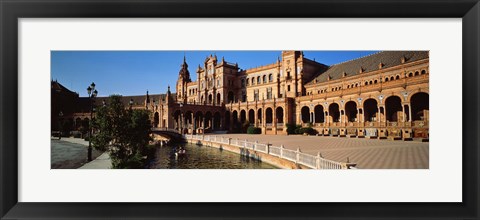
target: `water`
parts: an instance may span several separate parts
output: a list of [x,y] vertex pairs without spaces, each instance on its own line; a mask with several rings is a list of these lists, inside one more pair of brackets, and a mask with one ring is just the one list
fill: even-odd
[[[178,144],[174,146],[157,147],[155,160],[150,167],[154,169],[276,169],[272,165],[255,160],[247,158],[238,154],[227,151],[205,146],[200,146],[192,144]],[[180,157],[176,160],[173,151],[174,147],[179,147],[182,146],[186,149],[186,156]]]

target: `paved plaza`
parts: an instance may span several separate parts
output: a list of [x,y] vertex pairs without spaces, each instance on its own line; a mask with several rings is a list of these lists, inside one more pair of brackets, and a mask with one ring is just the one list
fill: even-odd
[[[51,139],[51,169],[75,169],[80,167],[87,163],[87,159],[88,141],[78,138],[62,138],[61,140],[55,139]],[[94,149],[92,153],[92,157],[95,158],[99,157],[103,153]]]
[[215,135],[233,138],[244,139],[251,141],[257,141],[260,143],[269,143],[275,146],[279,146],[283,144],[285,148],[295,150],[299,147],[302,152],[314,155],[320,152],[324,158],[341,162],[346,162],[348,156],[350,162],[357,163],[357,167],[363,169],[429,169],[429,142],[381,140],[373,139],[364,139],[341,137],[306,136],[298,135],[261,135],[239,134],[215,134]]

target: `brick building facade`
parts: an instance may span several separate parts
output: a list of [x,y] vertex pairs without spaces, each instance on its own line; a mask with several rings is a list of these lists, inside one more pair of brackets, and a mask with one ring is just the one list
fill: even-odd
[[260,67],[242,70],[237,63],[228,62],[210,54],[196,69],[197,78],[192,81],[186,59],[181,65],[174,93],[168,89],[167,94],[124,97],[125,101],[135,98],[138,108],[147,108],[152,111],[153,127],[165,127],[177,129],[185,133],[202,133],[220,130],[238,131],[239,126],[246,124],[261,128],[263,134],[286,134],[286,124],[298,124],[304,126],[311,126],[323,135],[388,138],[428,138],[429,112],[429,51],[385,51],[330,66],[306,58],[302,51],[282,51],[279,58],[272,63]]

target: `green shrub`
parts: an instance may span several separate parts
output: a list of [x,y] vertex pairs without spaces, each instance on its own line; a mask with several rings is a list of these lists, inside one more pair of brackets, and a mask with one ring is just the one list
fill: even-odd
[[247,129],[250,127],[250,123],[247,119],[242,125],[241,130],[242,133],[247,133]]
[[261,134],[261,128],[252,126],[250,126],[249,128],[248,126],[247,133],[248,134]]
[[299,131],[300,133],[298,134],[303,134],[305,133],[310,135],[314,135],[318,134],[318,131],[317,131],[311,127],[302,127],[304,128],[300,128]]
[[296,125],[295,130],[295,134],[303,134],[301,125]]
[[295,134],[295,130],[296,126],[295,124],[286,124],[287,128],[287,134]]

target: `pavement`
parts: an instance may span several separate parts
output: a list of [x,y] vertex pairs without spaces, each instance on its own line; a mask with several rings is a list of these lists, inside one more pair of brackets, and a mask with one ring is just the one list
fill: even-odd
[[320,152],[324,158],[340,162],[346,162],[348,157],[350,162],[357,164],[357,168],[364,169],[429,169],[429,142],[423,142],[396,140],[397,141],[360,138],[312,136],[294,135],[282,135],[240,134],[214,134],[217,136],[221,136],[259,142],[259,143],[270,144],[277,146],[284,145],[285,148],[295,150],[299,148],[301,152],[314,155]]
[[75,169],[79,168],[86,169],[109,169],[111,164],[107,154],[100,151],[94,149],[92,152],[92,157],[96,159],[88,163],[87,159],[88,145],[88,141],[78,138],[66,138],[62,137],[61,140],[55,139],[51,139],[51,169]]

